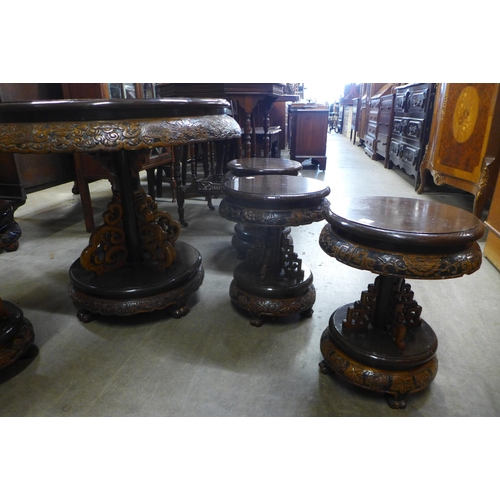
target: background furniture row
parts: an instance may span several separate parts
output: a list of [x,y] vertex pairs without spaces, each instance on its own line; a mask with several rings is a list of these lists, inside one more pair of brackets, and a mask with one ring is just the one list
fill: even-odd
[[354,144],[358,143],[373,160],[382,162],[386,168],[398,167],[410,176],[418,193],[423,193],[427,186],[445,184],[465,191],[474,195],[473,213],[479,217],[492,198],[499,170],[500,116],[499,83],[414,83],[401,85],[392,83],[376,84],[353,84],[347,96],[340,101],[339,112],[346,106],[351,108],[351,127],[349,136]]

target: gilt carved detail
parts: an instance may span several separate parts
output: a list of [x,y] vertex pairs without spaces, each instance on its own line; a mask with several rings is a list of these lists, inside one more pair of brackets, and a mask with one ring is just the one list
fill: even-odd
[[224,115],[219,116],[210,116],[168,119],[137,119],[114,121],[60,122],[46,123],[22,123],[0,124],[0,145],[3,152],[14,153],[75,153],[92,153],[100,151],[137,150],[145,148],[151,148],[234,138],[238,138],[241,132],[231,117]]
[[482,253],[477,241],[464,248],[450,254],[430,254],[422,255],[418,254],[400,253],[396,249],[386,252],[370,247],[350,242],[340,238],[332,229],[328,223],[323,229],[320,235],[319,242],[322,249],[329,255],[341,262],[352,267],[366,270],[383,275],[422,279],[436,279],[458,277],[467,274],[471,274],[478,270],[482,261]]

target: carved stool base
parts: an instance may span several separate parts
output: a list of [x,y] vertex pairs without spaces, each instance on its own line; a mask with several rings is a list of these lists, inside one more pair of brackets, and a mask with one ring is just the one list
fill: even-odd
[[23,356],[26,352],[34,343],[34,331],[31,322],[24,317],[22,311],[15,305],[6,301],[2,302],[4,310],[8,316],[0,320],[0,369],[3,369],[16,361]]
[[313,313],[313,308],[316,298],[316,292],[312,281],[309,283],[295,295],[286,297],[258,295],[239,286],[237,282],[233,280],[230,286],[229,294],[232,301],[239,308],[247,311],[251,317],[250,324],[258,327],[263,324],[265,317],[281,317],[299,314],[303,317],[311,317]]
[[405,408],[407,395],[426,389],[434,379],[437,373],[438,363],[435,354],[437,347],[437,340],[433,331],[424,321],[408,335],[404,351],[399,351],[390,338],[371,327],[353,332],[342,328],[342,321],[350,304],[340,308],[331,316],[329,327],[324,330],[319,346],[324,359],[320,365],[322,373],[328,373],[329,369],[350,383],[362,388],[385,394],[391,408]]
[[110,315],[125,316],[165,309],[172,317],[179,318],[187,314],[190,310],[186,303],[190,295],[200,288],[204,278],[204,271],[200,254],[195,248],[185,242],[177,242],[175,247],[177,256],[173,264],[165,271],[159,270],[150,265],[143,264],[129,265],[101,275],[90,273],[82,268],[78,259],[70,268],[70,275],[71,283],[69,289],[70,296],[77,310],[77,317],[84,323],[90,322],[99,315]]

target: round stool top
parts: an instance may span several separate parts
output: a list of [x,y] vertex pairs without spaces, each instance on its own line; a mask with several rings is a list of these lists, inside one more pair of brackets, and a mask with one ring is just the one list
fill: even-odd
[[338,199],[332,201],[329,209],[325,215],[325,219],[329,222],[334,229],[340,229],[346,234],[398,245],[433,246],[444,246],[463,245],[479,239],[484,234],[484,225],[478,218],[468,211],[452,206],[432,201],[417,199],[373,196],[360,198]]
[[293,203],[298,204],[305,202],[315,202],[324,198],[330,193],[330,188],[322,181],[301,176],[279,175],[259,175],[254,177],[250,176],[246,177],[235,177],[229,180],[224,184],[223,191],[227,196],[232,198],[260,204],[271,204],[276,205]]
[[266,175],[297,175],[302,168],[301,163],[293,160],[277,158],[243,158],[233,160],[228,163],[227,167],[234,175],[239,176]]

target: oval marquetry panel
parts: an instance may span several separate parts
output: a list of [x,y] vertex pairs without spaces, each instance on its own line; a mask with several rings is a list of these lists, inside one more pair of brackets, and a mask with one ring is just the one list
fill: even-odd
[[471,86],[466,86],[461,92],[456,104],[453,117],[453,135],[456,141],[460,143],[466,142],[472,135],[478,117],[479,101],[479,96],[475,87]]

